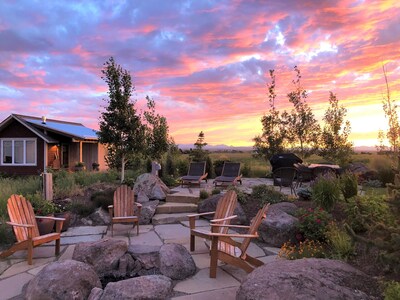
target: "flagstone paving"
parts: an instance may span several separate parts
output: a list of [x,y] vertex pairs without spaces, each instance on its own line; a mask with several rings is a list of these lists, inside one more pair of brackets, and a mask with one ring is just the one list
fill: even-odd
[[[105,238],[111,238],[111,232],[107,226],[83,226],[81,227],[70,227],[66,232],[62,233],[61,244],[61,252],[58,257],[54,257],[54,248],[51,243],[35,248],[34,253],[33,265],[28,265],[26,259],[26,251],[20,251],[5,259],[0,261],[0,300],[13,299],[22,299],[23,286],[30,281],[43,267],[54,261],[62,261],[72,258],[75,245],[80,242],[96,241]],[[177,296],[171,299],[181,300],[220,299],[226,300],[235,299],[237,289],[246,274],[243,270],[219,262],[216,279],[209,278],[209,258],[208,249],[202,239],[196,237],[196,250],[191,253],[198,269],[195,275],[185,280],[176,283],[174,290]],[[131,225],[115,224],[113,238],[125,241],[129,244],[160,246],[166,243],[179,243],[189,249],[189,225],[184,218],[179,224],[150,225],[139,225],[139,236]],[[268,247],[262,248],[252,242],[248,250],[250,254],[265,262],[275,259],[279,249]],[[266,179],[243,179],[243,189],[259,184],[266,184]],[[196,227],[201,227],[206,230],[210,228],[207,220],[196,220]],[[192,195],[194,189],[186,188]]]

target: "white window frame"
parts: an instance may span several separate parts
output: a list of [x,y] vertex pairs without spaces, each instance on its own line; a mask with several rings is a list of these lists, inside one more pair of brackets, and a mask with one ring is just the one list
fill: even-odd
[[[3,166],[36,166],[37,164],[37,139],[35,138],[2,138],[1,140],[0,138],[1,143],[0,144],[0,156],[1,154],[0,164]],[[15,157],[14,146],[16,141],[23,141],[23,162],[21,163],[15,163]],[[4,142],[6,141],[11,141],[12,143],[12,147],[11,151],[12,155],[12,162],[10,163],[5,163],[3,160],[3,156]],[[34,143],[34,162],[32,163],[27,163],[26,160],[27,157],[26,152],[26,144],[27,142],[31,142],[33,141]]]

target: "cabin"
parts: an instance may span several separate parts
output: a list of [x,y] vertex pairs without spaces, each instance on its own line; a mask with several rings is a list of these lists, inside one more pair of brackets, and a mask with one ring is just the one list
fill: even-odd
[[106,150],[105,146],[99,143],[96,131],[78,123],[69,122],[51,119],[20,115],[18,114],[12,114],[0,123],[0,173],[11,175],[35,175],[43,173],[46,169],[50,168],[57,170],[62,168],[73,171],[78,163],[82,161],[88,170],[96,169],[101,170],[106,170],[107,166],[105,160]]

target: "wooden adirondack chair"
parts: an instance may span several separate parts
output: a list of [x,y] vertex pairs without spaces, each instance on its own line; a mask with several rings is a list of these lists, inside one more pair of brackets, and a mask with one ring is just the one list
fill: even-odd
[[[211,248],[210,252],[211,256],[210,263],[210,278],[216,278],[217,266],[218,259],[222,261],[240,268],[244,270],[248,273],[252,272],[254,268],[263,265],[263,262],[251,256],[246,252],[252,238],[257,238],[258,234],[257,230],[265,216],[269,207],[269,203],[259,210],[257,214],[252,221],[251,226],[227,225],[215,224],[211,226],[216,227],[237,228],[248,228],[247,234],[233,234],[212,232],[209,234],[211,239]],[[237,242],[231,238],[243,238],[242,242]]]
[[122,185],[118,187],[114,193],[113,201],[113,205],[108,206],[111,219],[111,232],[113,237],[113,225],[116,223],[132,223],[137,226],[137,234],[139,234],[139,220],[141,212],[142,205],[139,203],[135,203],[134,192],[131,188],[126,185]]
[[[189,220],[190,232],[190,251],[195,251],[195,237],[197,236],[210,239],[209,231],[204,230],[200,229],[196,229],[195,224],[195,219],[201,216],[212,215],[214,214],[214,219],[210,221],[213,224],[225,225],[229,225],[231,220],[236,217],[233,213],[236,207],[237,203],[237,196],[235,191],[230,190],[220,199],[214,212],[207,212],[198,214],[194,214],[188,215]],[[227,233],[228,229],[227,227],[218,227],[220,228],[215,228],[216,232]]]
[[[12,254],[17,251],[26,249],[28,251],[27,260],[29,265],[32,265],[33,252],[33,248],[40,245],[51,241],[55,241],[55,255],[58,255],[60,251],[60,235],[65,218],[60,218],[35,216],[31,203],[21,196],[12,194],[7,203],[7,208],[10,220],[11,221],[6,223],[14,227],[13,228],[17,241],[11,248],[1,253],[0,254],[0,258],[4,258]],[[40,235],[36,221],[36,219],[54,219],[56,222],[56,232],[44,235]]]

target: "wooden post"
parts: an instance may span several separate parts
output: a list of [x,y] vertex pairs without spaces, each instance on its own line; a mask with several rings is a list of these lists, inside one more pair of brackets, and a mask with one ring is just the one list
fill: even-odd
[[52,173],[44,173],[42,174],[43,178],[43,191],[44,199],[47,200],[52,201],[53,199],[53,188]]

